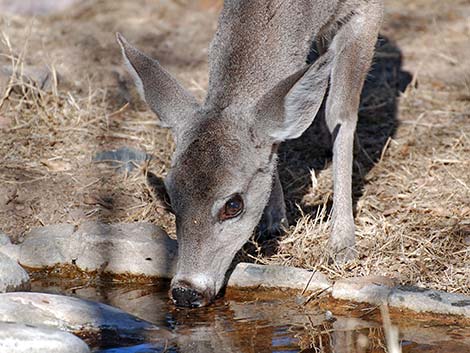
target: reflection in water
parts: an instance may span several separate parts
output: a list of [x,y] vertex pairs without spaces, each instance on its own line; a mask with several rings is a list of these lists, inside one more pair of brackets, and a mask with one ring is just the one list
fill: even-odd
[[[232,291],[214,305],[204,308],[196,309],[176,308],[169,301],[167,295],[168,287],[166,283],[151,286],[147,285],[78,285],[70,282],[66,285],[62,278],[60,286],[53,282],[35,281],[32,290],[71,295],[106,303],[117,307],[161,327],[166,327],[175,334],[175,339],[165,342],[159,337],[151,337],[147,331],[139,342],[113,341],[88,342],[93,348],[93,352],[108,353],[144,353],[167,352],[196,353],[230,353],[234,352],[253,353],[264,352],[343,353],[372,353],[387,352],[382,325],[378,322],[370,319],[370,315],[358,314],[352,317],[325,315],[325,312],[314,306],[296,304],[296,298],[267,292],[238,292]],[[470,352],[470,330],[466,328],[448,326],[424,325],[417,322],[404,321],[399,323],[402,351],[406,353],[431,352],[461,353]]]

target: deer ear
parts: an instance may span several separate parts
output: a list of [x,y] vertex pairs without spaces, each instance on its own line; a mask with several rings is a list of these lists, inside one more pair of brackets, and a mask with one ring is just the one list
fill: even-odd
[[198,104],[194,97],[178,83],[176,79],[156,61],[147,56],[131,45],[127,41],[119,32],[116,36],[129,71],[133,78],[141,96],[158,116],[163,126],[169,127],[173,130],[178,130],[185,125],[185,120],[191,117],[198,108]]
[[316,61],[313,65],[305,67],[280,82],[260,99],[256,106],[257,115],[262,117],[262,129],[267,132],[275,144],[286,140],[300,137],[305,130],[311,125],[321,105],[328,87],[330,73],[331,71],[332,55],[327,52]]

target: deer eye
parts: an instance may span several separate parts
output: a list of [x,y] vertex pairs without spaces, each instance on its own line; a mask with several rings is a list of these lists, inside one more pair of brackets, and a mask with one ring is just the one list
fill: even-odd
[[219,215],[219,219],[222,221],[229,219],[234,218],[240,215],[242,212],[244,208],[244,204],[241,195],[237,194],[233,196],[228,200],[220,211]]

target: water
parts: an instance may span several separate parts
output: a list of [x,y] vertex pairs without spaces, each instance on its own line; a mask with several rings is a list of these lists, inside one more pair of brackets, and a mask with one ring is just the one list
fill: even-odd
[[[378,308],[328,302],[324,300],[318,303],[301,304],[301,298],[288,293],[276,291],[228,291],[225,296],[209,307],[197,309],[177,308],[170,303],[167,296],[168,285],[165,281],[154,285],[120,285],[98,282],[86,283],[62,280],[37,281],[33,283],[33,291],[65,294],[98,301],[112,305],[168,330],[172,337],[118,337],[84,338],[91,347],[93,352],[106,353],[133,353],[180,352],[184,353],[265,352],[287,353],[300,352],[372,353],[387,352],[383,326],[380,321]],[[441,321],[431,318],[392,315],[392,322],[399,327],[401,345],[403,353],[427,352],[470,353],[470,328],[451,318]]]

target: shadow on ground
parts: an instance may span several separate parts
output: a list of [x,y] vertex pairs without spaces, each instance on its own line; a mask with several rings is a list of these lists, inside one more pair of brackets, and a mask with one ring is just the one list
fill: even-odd
[[[373,63],[362,92],[355,143],[353,181],[353,202],[355,210],[358,201],[362,196],[368,173],[379,161],[390,138],[393,138],[398,126],[398,97],[406,88],[410,84],[412,77],[410,73],[402,70],[402,54],[400,49],[386,37],[380,36],[376,46],[376,51]],[[332,138],[326,126],[323,109],[318,114],[312,125],[300,138],[286,142],[280,147],[279,156],[279,171],[284,190],[289,224],[294,225],[305,214],[317,214],[324,205],[324,197],[311,197],[311,170],[314,170],[317,178],[329,165],[332,158]],[[262,254],[268,256],[275,253],[277,248],[277,239],[259,233],[254,237],[261,247]],[[332,190],[330,190],[326,206],[329,214],[332,204]],[[249,253],[253,252],[253,246],[249,245],[243,250]]]

